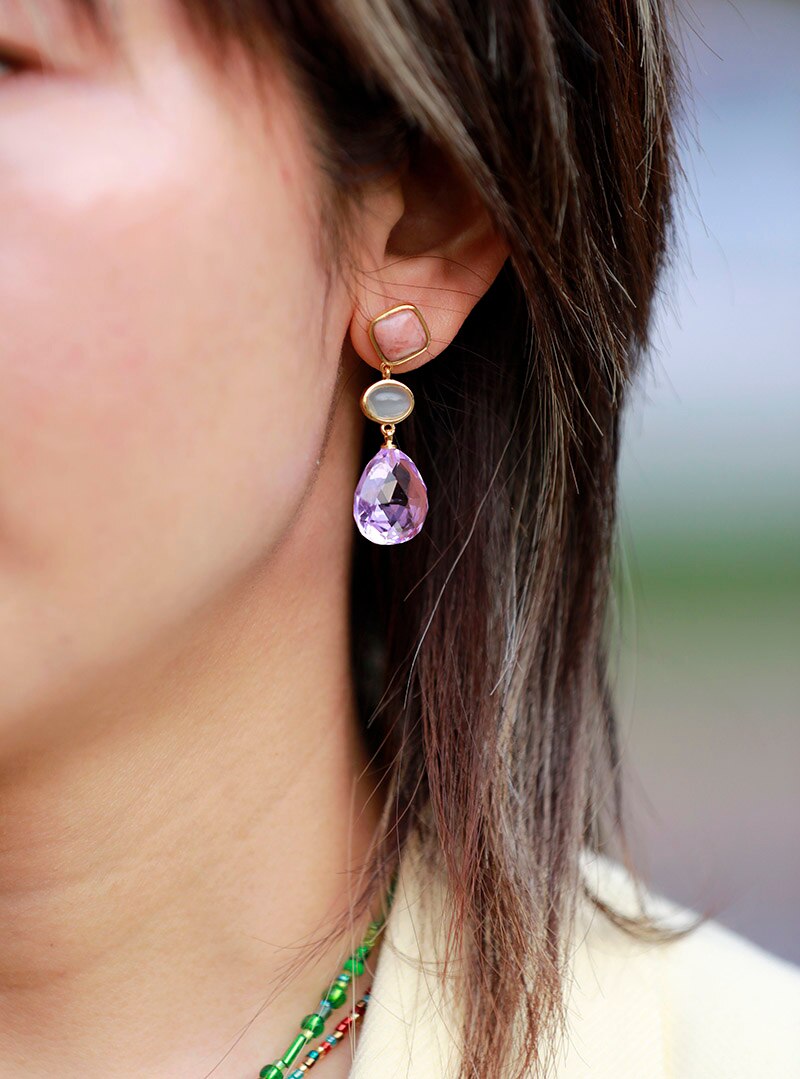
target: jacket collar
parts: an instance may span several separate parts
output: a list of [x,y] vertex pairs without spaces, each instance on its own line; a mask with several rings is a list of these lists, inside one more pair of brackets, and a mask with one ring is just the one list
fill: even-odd
[[[447,896],[441,880],[430,877],[413,848],[404,855],[374,979],[370,1005],[355,1052],[350,1079],[456,1079],[460,1057],[459,975],[456,961],[447,966],[445,979],[439,976],[444,964]],[[570,980],[567,1003],[567,1030],[557,1055],[553,1079],[667,1079],[666,1034],[664,1021],[661,950],[631,939],[586,903],[579,910],[569,964]],[[633,901],[632,883],[618,866],[604,859],[590,859],[586,865],[596,891],[623,909]]]

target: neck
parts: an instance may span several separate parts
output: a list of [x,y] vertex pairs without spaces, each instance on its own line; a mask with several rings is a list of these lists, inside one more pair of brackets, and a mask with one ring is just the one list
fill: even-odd
[[[346,918],[380,810],[358,734],[350,671],[347,578],[321,575],[308,587],[313,552],[290,542],[207,611],[182,635],[109,680],[74,708],[74,722],[58,726],[81,734],[70,741],[5,755],[0,772],[0,1074],[110,1076],[242,1076],[280,1055],[363,926],[314,950],[313,957],[287,985],[286,970],[340,918]],[[246,1034],[215,1069],[244,1027]]]

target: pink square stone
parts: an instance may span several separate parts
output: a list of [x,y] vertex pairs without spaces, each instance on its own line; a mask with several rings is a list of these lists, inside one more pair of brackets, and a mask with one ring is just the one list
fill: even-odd
[[428,335],[422,322],[416,311],[405,309],[393,313],[373,323],[374,338],[385,358],[390,362],[397,362],[418,353],[428,345]]

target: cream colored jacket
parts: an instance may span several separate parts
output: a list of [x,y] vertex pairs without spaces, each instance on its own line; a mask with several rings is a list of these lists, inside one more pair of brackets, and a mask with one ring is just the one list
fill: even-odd
[[[772,956],[714,922],[708,922],[683,939],[664,945],[634,941],[586,906],[579,919],[571,963],[568,1034],[559,1056],[553,1079],[800,1079],[800,969]],[[413,858],[405,856],[376,971],[371,1002],[356,1048],[351,1079],[446,1079],[457,1074],[459,1025],[456,1011],[434,970],[442,939],[444,892],[436,883],[425,879]],[[635,895],[628,875],[614,862],[598,859],[586,863],[600,894],[622,907],[631,907]],[[654,897],[647,908],[677,924],[691,914]],[[485,1079],[503,1079],[498,1071]]]

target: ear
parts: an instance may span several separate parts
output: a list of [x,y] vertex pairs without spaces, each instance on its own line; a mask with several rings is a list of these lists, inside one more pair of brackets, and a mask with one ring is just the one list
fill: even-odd
[[[417,307],[430,332],[430,341],[420,354],[406,361],[399,370],[406,371],[417,368],[448,347],[471,310],[492,284],[508,255],[508,248],[495,232],[488,213],[468,184],[442,159],[431,153],[423,168],[408,172],[365,195],[355,251],[354,310],[349,332],[354,349],[365,362],[378,369],[382,361],[368,333],[371,320],[391,308],[408,304]],[[425,339],[413,312],[382,320],[375,329],[379,345],[390,360],[416,351]]]

